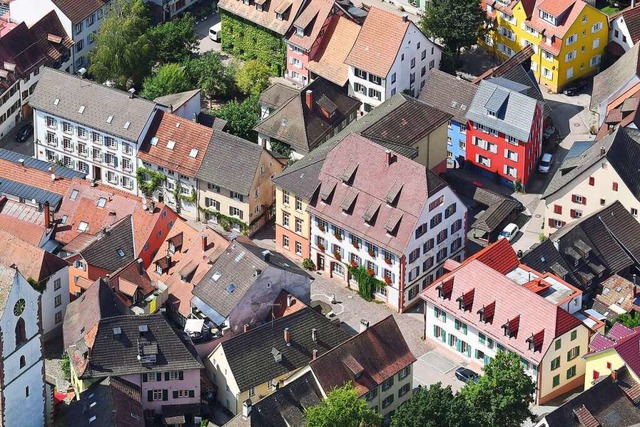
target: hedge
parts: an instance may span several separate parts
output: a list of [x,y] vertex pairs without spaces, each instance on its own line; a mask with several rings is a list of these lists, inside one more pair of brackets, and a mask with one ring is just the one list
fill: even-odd
[[272,75],[277,76],[283,75],[286,64],[286,47],[281,37],[266,29],[257,26],[225,11],[220,11],[222,27],[221,42],[223,51],[226,52],[239,59],[247,61],[256,59],[265,64],[270,68]]

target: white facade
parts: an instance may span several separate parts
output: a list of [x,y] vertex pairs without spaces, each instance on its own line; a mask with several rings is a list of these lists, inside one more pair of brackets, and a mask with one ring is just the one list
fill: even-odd
[[[0,319],[0,328],[2,332],[2,350],[3,354],[1,383],[2,387],[3,418],[5,426],[35,427],[41,427],[45,425],[45,401],[44,362],[42,353],[40,319],[40,296],[21,274],[14,274],[13,279],[13,284],[6,299],[4,310]],[[11,275],[10,268],[0,266],[0,276]]]
[[425,84],[428,71],[433,68],[439,68],[442,54],[441,48],[424,35],[415,24],[411,23],[406,33],[389,73],[385,76],[375,76],[364,70],[357,69],[353,66],[349,66],[348,74],[349,78],[349,94],[363,102],[359,110],[366,113],[397,93],[408,91],[409,95],[416,97]]
[[89,180],[95,180],[133,194],[137,194],[136,167],[137,162],[136,158],[139,146],[150,125],[153,115],[148,119],[144,129],[138,141],[131,141],[116,137],[101,130],[81,125],[43,112],[39,110],[34,110],[35,158],[42,160],[52,162],[60,161],[66,167],[86,173]]
[[50,333],[55,331],[62,326],[67,306],[70,302],[69,283],[69,267],[61,269],[48,278],[46,285],[42,293],[41,303],[42,305],[42,333],[45,337]]
[[158,6],[163,6],[163,21],[169,20],[171,18],[184,11],[199,0],[146,0],[147,3],[152,3]]
[[[138,160],[138,167],[141,167],[162,173],[165,177],[164,181],[154,193],[153,199],[165,203],[179,214],[188,218],[198,220],[197,198],[198,192],[197,182],[195,178],[186,176],[174,171],[144,161]],[[175,193],[179,193],[182,198],[193,198],[194,202],[183,199],[176,200]]]
[[87,67],[88,63],[88,54],[94,43],[91,39],[92,35],[97,33],[100,23],[103,19],[107,5],[101,8],[79,22],[73,22],[50,0],[14,0],[10,2],[10,12],[11,20],[18,23],[25,22],[29,27],[39,20],[52,10],[54,10],[68,35],[72,40],[74,44],[72,48],[71,63],[67,68],[60,68],[70,72],[76,73],[80,68]]
[[626,52],[633,47],[633,41],[623,16],[619,15],[616,19],[610,20],[609,35],[609,41],[613,41],[619,44],[624,50]]
[[[418,293],[444,272],[443,265],[446,259],[453,258],[461,262],[464,256],[467,208],[448,186],[427,200],[407,246],[403,253],[393,253],[385,250],[356,234],[349,233],[338,226],[311,214],[310,257],[317,264],[318,256],[324,257],[324,268],[317,265],[319,269],[330,271],[333,275],[344,278],[346,273],[346,264],[355,263],[373,271],[376,278],[387,282],[387,286],[380,287],[373,293],[376,298],[384,301],[393,308],[401,311],[418,301]],[[335,256],[336,252],[340,253],[340,261]],[[341,239],[336,238],[336,234],[342,235]]]

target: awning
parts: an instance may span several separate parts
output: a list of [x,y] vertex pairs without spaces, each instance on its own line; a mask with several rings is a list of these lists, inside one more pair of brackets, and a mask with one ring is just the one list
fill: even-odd
[[203,330],[204,320],[200,319],[187,319],[185,324],[184,331],[184,332],[189,333],[197,332],[199,333]]
[[191,304],[201,311],[203,313],[217,325],[220,326],[225,322],[226,318],[221,315],[210,307],[205,303],[197,296],[193,296],[191,300]]

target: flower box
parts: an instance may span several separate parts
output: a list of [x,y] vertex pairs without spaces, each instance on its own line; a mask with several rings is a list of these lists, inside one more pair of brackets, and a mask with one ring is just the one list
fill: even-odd
[[323,225],[319,225],[318,227],[320,231],[325,232],[325,227]]
[[375,271],[372,269],[367,269],[367,273],[371,276],[375,276]]
[[355,268],[359,267],[358,266],[357,262],[353,261],[350,262],[351,267]]
[[393,264],[392,263],[392,262],[391,258],[385,258],[385,263],[389,265]]
[[335,233],[334,235],[337,240],[342,241],[342,235],[339,233]]
[[388,285],[392,284],[391,283],[391,278],[387,276],[384,277],[384,282]]
[[324,251],[325,249],[324,245],[322,243],[318,243],[317,246],[320,251]]
[[376,257],[375,251],[371,249],[369,249],[368,252],[369,255],[374,258]]
[[339,252],[334,252],[334,258],[339,261],[340,259],[341,261],[341,256]]
[[353,241],[352,243],[355,249],[356,247],[356,249],[359,248],[359,245],[357,241]]

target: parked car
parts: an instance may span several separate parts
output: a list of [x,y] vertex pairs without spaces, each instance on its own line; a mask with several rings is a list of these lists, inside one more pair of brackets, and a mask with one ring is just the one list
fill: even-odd
[[211,27],[210,26],[209,33],[209,38],[215,42],[220,42],[221,24],[221,22],[219,22]]
[[583,89],[587,87],[588,83],[589,82],[585,79],[580,79],[573,82],[569,85],[564,88],[562,92],[564,95],[571,96],[575,96],[579,94]]
[[31,124],[27,124],[23,126],[16,132],[15,138],[17,142],[23,142],[27,140],[33,133],[34,128]]
[[475,372],[470,369],[462,367],[460,367],[455,370],[455,374],[456,378],[465,383],[472,381],[473,382],[477,382],[479,378],[479,375]]
[[547,140],[548,139],[556,132],[556,128],[553,126],[549,126],[543,130],[543,139]]
[[553,158],[552,154],[548,153],[544,153],[541,158],[539,165],[538,170],[541,173],[548,173],[550,169],[552,162]]
[[513,239],[517,234],[519,230],[519,227],[514,223],[509,223],[498,236],[498,240],[505,239],[509,240],[507,241],[512,241]]

